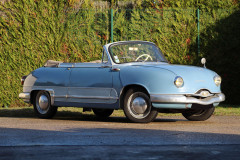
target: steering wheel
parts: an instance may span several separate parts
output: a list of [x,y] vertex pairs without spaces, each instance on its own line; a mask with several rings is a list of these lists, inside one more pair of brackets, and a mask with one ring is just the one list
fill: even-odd
[[150,58],[152,60],[154,59],[148,54],[143,54],[139,56],[138,56],[135,61],[138,61],[141,57],[145,56],[146,57],[144,61],[144,62],[148,60]]

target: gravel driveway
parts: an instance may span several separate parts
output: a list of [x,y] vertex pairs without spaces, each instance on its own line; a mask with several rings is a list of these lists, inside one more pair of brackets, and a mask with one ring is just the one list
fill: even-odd
[[[71,159],[113,159],[127,159],[134,155],[139,158],[148,159],[170,158],[179,158],[187,153],[194,155],[200,154],[204,156],[196,156],[197,159],[218,157],[218,159],[224,158],[224,155],[233,158],[240,155],[240,116],[214,116],[207,121],[201,122],[193,122],[185,120],[183,117],[170,116],[164,117],[148,124],[142,124],[128,123],[124,117],[112,117],[107,120],[84,120],[76,118],[62,118],[57,116],[53,119],[47,120],[30,117],[26,118],[0,117],[0,159],[15,159],[17,155],[17,159],[28,159],[37,158],[42,159],[46,156],[51,159],[67,157]],[[180,155],[177,154],[173,157],[174,153],[179,153]],[[79,150],[79,154],[75,153]],[[114,155],[121,154],[116,157]],[[39,154],[39,152],[44,154]],[[59,157],[62,153],[63,155]]]

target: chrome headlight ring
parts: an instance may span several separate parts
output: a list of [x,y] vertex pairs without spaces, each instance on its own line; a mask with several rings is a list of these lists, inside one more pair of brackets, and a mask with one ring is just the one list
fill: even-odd
[[220,76],[218,75],[214,76],[213,80],[214,78],[214,84],[215,82],[216,86],[220,86],[222,80]]
[[183,86],[184,82],[182,77],[179,76],[175,77],[175,78],[174,82],[175,86],[179,88]]

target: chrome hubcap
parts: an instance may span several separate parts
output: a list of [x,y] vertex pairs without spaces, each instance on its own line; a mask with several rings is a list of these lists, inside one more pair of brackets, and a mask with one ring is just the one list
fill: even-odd
[[147,109],[147,104],[145,100],[146,99],[144,99],[141,97],[137,97],[133,100],[132,104],[132,108],[135,113],[139,114],[143,114]]
[[151,107],[148,105],[147,100],[140,96],[134,97],[134,99],[132,94],[129,98],[128,103],[129,112],[133,117],[138,119],[142,119],[146,117],[150,114],[151,110]]
[[46,95],[41,95],[39,98],[38,104],[39,110],[40,112],[44,112],[48,110],[49,103],[48,98]]

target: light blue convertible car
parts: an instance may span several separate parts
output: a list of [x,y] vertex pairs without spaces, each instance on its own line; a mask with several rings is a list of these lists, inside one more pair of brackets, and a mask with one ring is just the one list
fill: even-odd
[[103,48],[102,60],[88,63],[64,63],[57,61],[49,61],[42,67],[35,70],[28,75],[22,78],[23,92],[18,96],[25,101],[34,105],[34,109],[39,118],[50,118],[54,116],[58,107],[67,106],[81,107],[85,110],[93,110],[96,116],[103,117],[107,117],[111,115],[114,110],[122,109],[128,119],[134,122],[140,122],[145,123],[153,121],[159,112],[170,113],[180,113],[189,120],[198,121],[202,121],[208,119],[213,113],[216,105],[225,100],[225,95],[220,91],[221,77],[216,73],[203,67],[176,65],[169,64],[159,49],[154,43],[143,41],[123,41],[106,44]]

